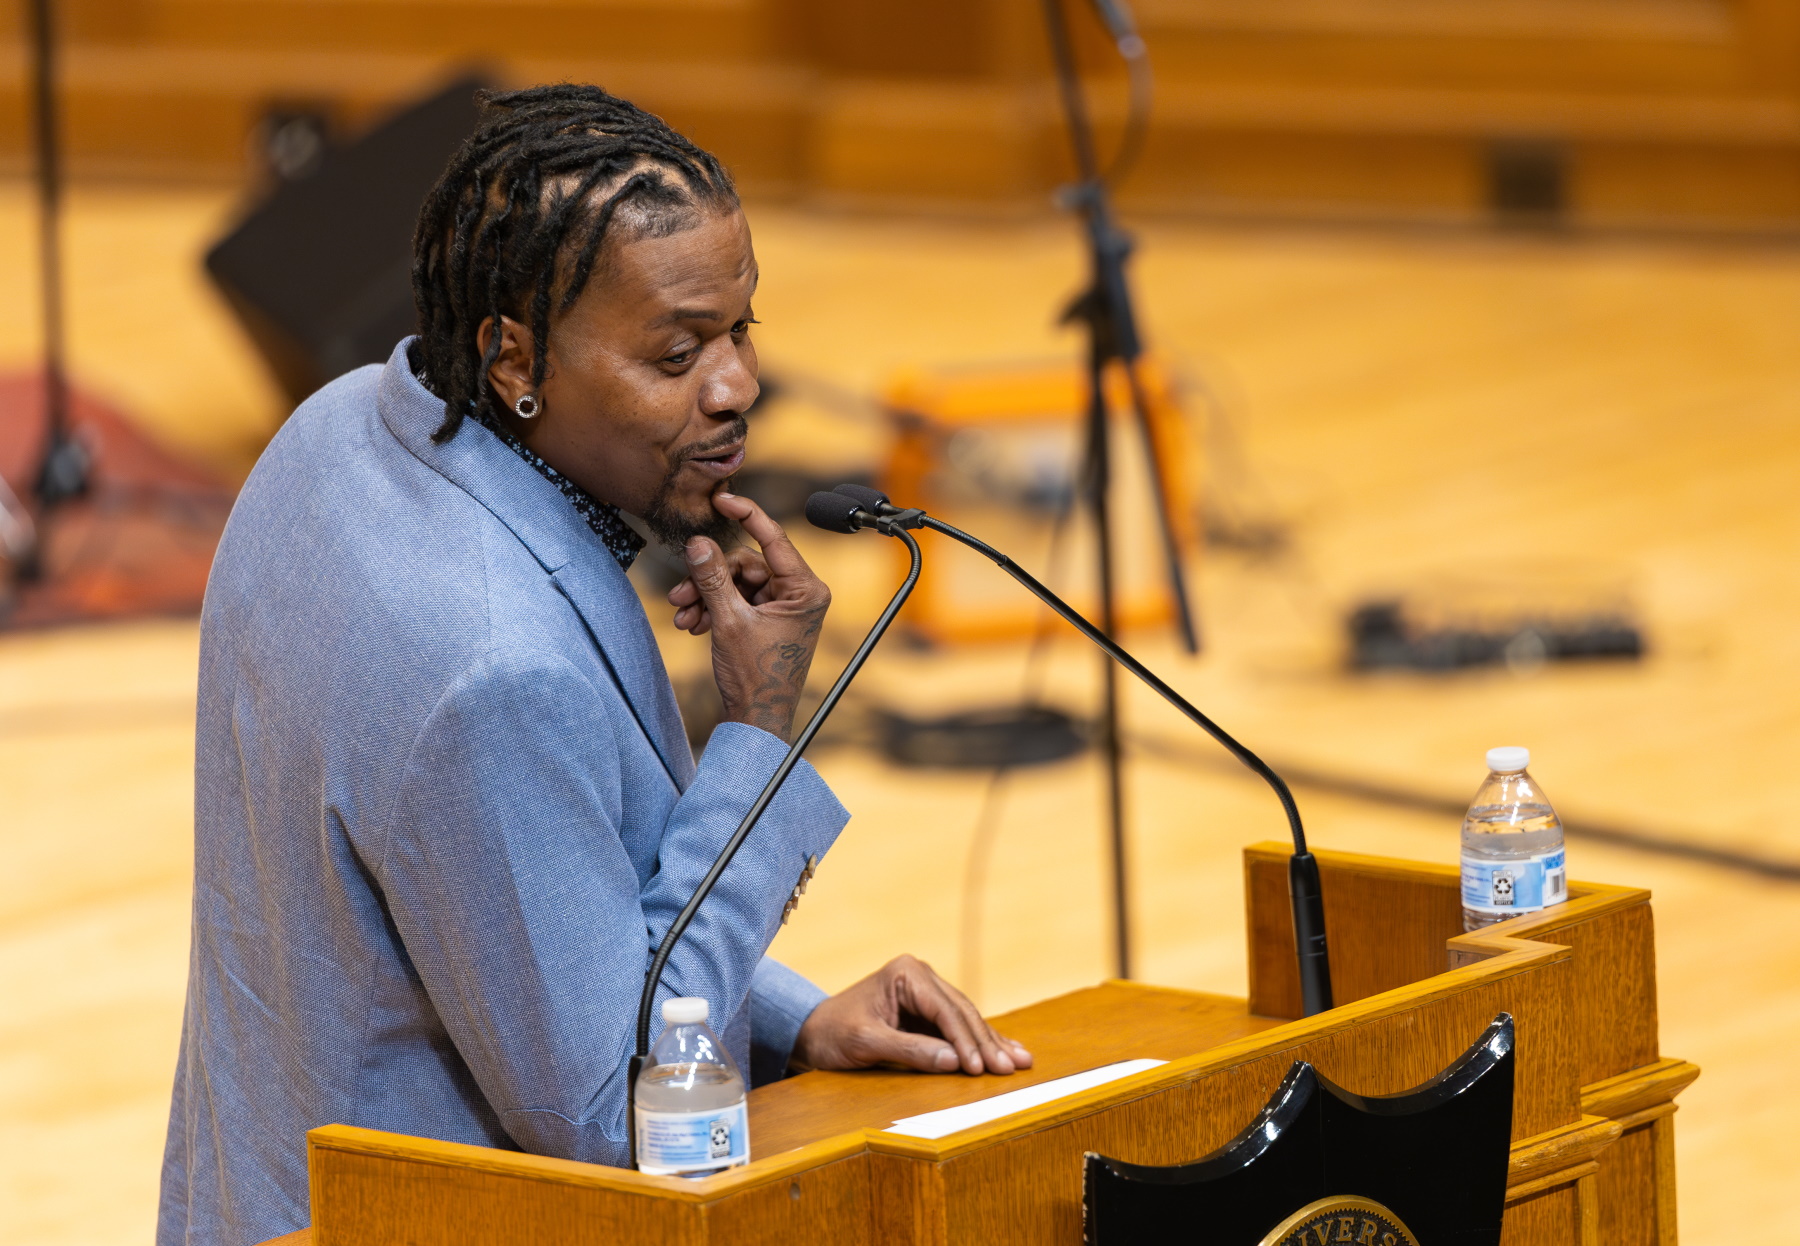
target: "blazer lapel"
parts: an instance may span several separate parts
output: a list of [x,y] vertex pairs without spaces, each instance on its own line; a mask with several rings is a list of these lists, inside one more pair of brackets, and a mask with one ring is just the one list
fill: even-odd
[[[569,563],[552,571],[552,580],[579,613],[604,654],[636,717],[678,789],[684,792],[694,775],[695,764],[671,684],[641,603],[624,572],[597,538],[593,543],[599,557]],[[560,504],[575,514],[561,494],[545,482]],[[517,458],[502,445],[502,452]]]
[[669,680],[640,600],[613,555],[558,489],[482,427],[470,421],[446,444],[431,440],[443,418],[444,404],[420,385],[408,362],[409,338],[397,345],[378,382],[377,405],[383,423],[418,459],[465,490],[499,519],[529,550],[582,619],[644,733],[679,791],[689,785],[696,768]]

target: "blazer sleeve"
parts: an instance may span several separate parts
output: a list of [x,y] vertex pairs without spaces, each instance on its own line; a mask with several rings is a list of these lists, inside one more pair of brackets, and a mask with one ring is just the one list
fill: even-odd
[[753,976],[749,1003],[751,1012],[751,1085],[762,1085],[781,1080],[785,1075],[799,1031],[812,1012],[827,996],[825,991],[783,964],[765,956]]
[[[496,652],[481,658],[444,692],[417,736],[399,788],[376,872],[395,925],[455,1048],[513,1140],[530,1152],[591,1162],[626,1164],[626,1078],[637,1004],[649,956],[786,751],[780,740],[751,726],[725,723],[715,734],[663,829],[657,871],[642,884],[617,834],[622,782],[610,714],[629,713],[558,655]],[[849,817],[815,772],[802,762],[747,840],[677,948],[665,972],[658,1001],[678,994],[708,998],[715,1017],[730,1019],[743,1006],[791,889],[809,856],[824,855]]]

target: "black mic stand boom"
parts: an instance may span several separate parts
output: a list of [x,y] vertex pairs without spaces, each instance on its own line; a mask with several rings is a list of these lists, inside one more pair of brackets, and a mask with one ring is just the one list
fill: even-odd
[[[1063,192],[1063,203],[1082,214],[1091,267],[1090,287],[1068,307],[1063,321],[1084,323],[1088,332],[1088,398],[1084,482],[1095,531],[1100,631],[1110,638],[1118,632],[1112,534],[1110,420],[1106,392],[1108,366],[1116,363],[1125,375],[1150,474],[1169,587],[1183,644],[1188,654],[1198,653],[1199,640],[1185,582],[1180,543],[1139,367],[1141,341],[1125,267],[1132,241],[1115,223],[1072,48],[1063,0],[1042,0],[1079,181]],[[1131,977],[1130,911],[1122,746],[1116,667],[1107,662],[1103,669],[1102,749],[1107,768],[1116,976]],[[1148,103],[1148,66],[1144,42],[1136,33],[1121,0],[1095,0],[1100,13],[1132,75],[1132,111],[1113,171],[1118,172],[1134,153]]]
[[44,445],[31,486],[39,511],[38,521],[29,528],[29,546],[22,550],[13,572],[18,580],[35,580],[44,573],[45,518],[56,506],[87,491],[91,469],[86,446],[72,433],[65,357],[61,233],[62,172],[57,90],[57,53],[53,0],[27,0],[26,17],[32,40],[31,66],[36,184],[38,199],[40,305],[43,324]]
[[[650,1052],[650,1033],[656,988],[674,948],[693,921],[699,909],[802,756],[911,593],[921,572],[921,555],[916,541],[900,525],[884,521],[869,525],[906,543],[912,560],[905,579],[798,736],[690,898],[670,926],[656,950],[647,971],[636,1018],[634,1051],[628,1066],[627,1120],[632,1166],[637,1162],[635,1088]],[[855,527],[843,527],[839,510],[846,515],[856,507],[834,493],[819,493],[807,505],[808,518],[819,526],[854,532]]]

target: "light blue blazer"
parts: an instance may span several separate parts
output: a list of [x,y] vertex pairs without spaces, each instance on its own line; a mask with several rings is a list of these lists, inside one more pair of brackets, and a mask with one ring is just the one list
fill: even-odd
[[[344,376],[305,402],[275,437],[240,494],[215,559],[203,610],[196,761],[196,860],[190,981],[162,1183],[158,1243],[257,1243],[309,1222],[304,1131],[335,1122],[608,1164],[626,1163],[626,1069],[647,958],[785,752],[784,742],[750,725],[720,725],[696,766],[645,612],[619,565],[557,489],[473,421],[445,446],[431,442],[444,408],[411,374],[403,342],[387,363]],[[742,1066],[779,1076],[799,1027],[823,993],[764,956],[808,856],[827,852],[848,816],[813,769],[803,762],[746,843],[671,959],[660,996],[703,996]]]

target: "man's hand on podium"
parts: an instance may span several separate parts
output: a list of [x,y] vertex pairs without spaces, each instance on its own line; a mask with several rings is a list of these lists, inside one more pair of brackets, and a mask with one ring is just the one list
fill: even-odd
[[915,957],[903,954],[850,988],[820,1003],[799,1031],[792,1062],[811,1069],[842,1070],[894,1065],[922,1071],[1008,1074],[1032,1066],[1032,1054],[1020,1044],[997,1033],[964,995]]

